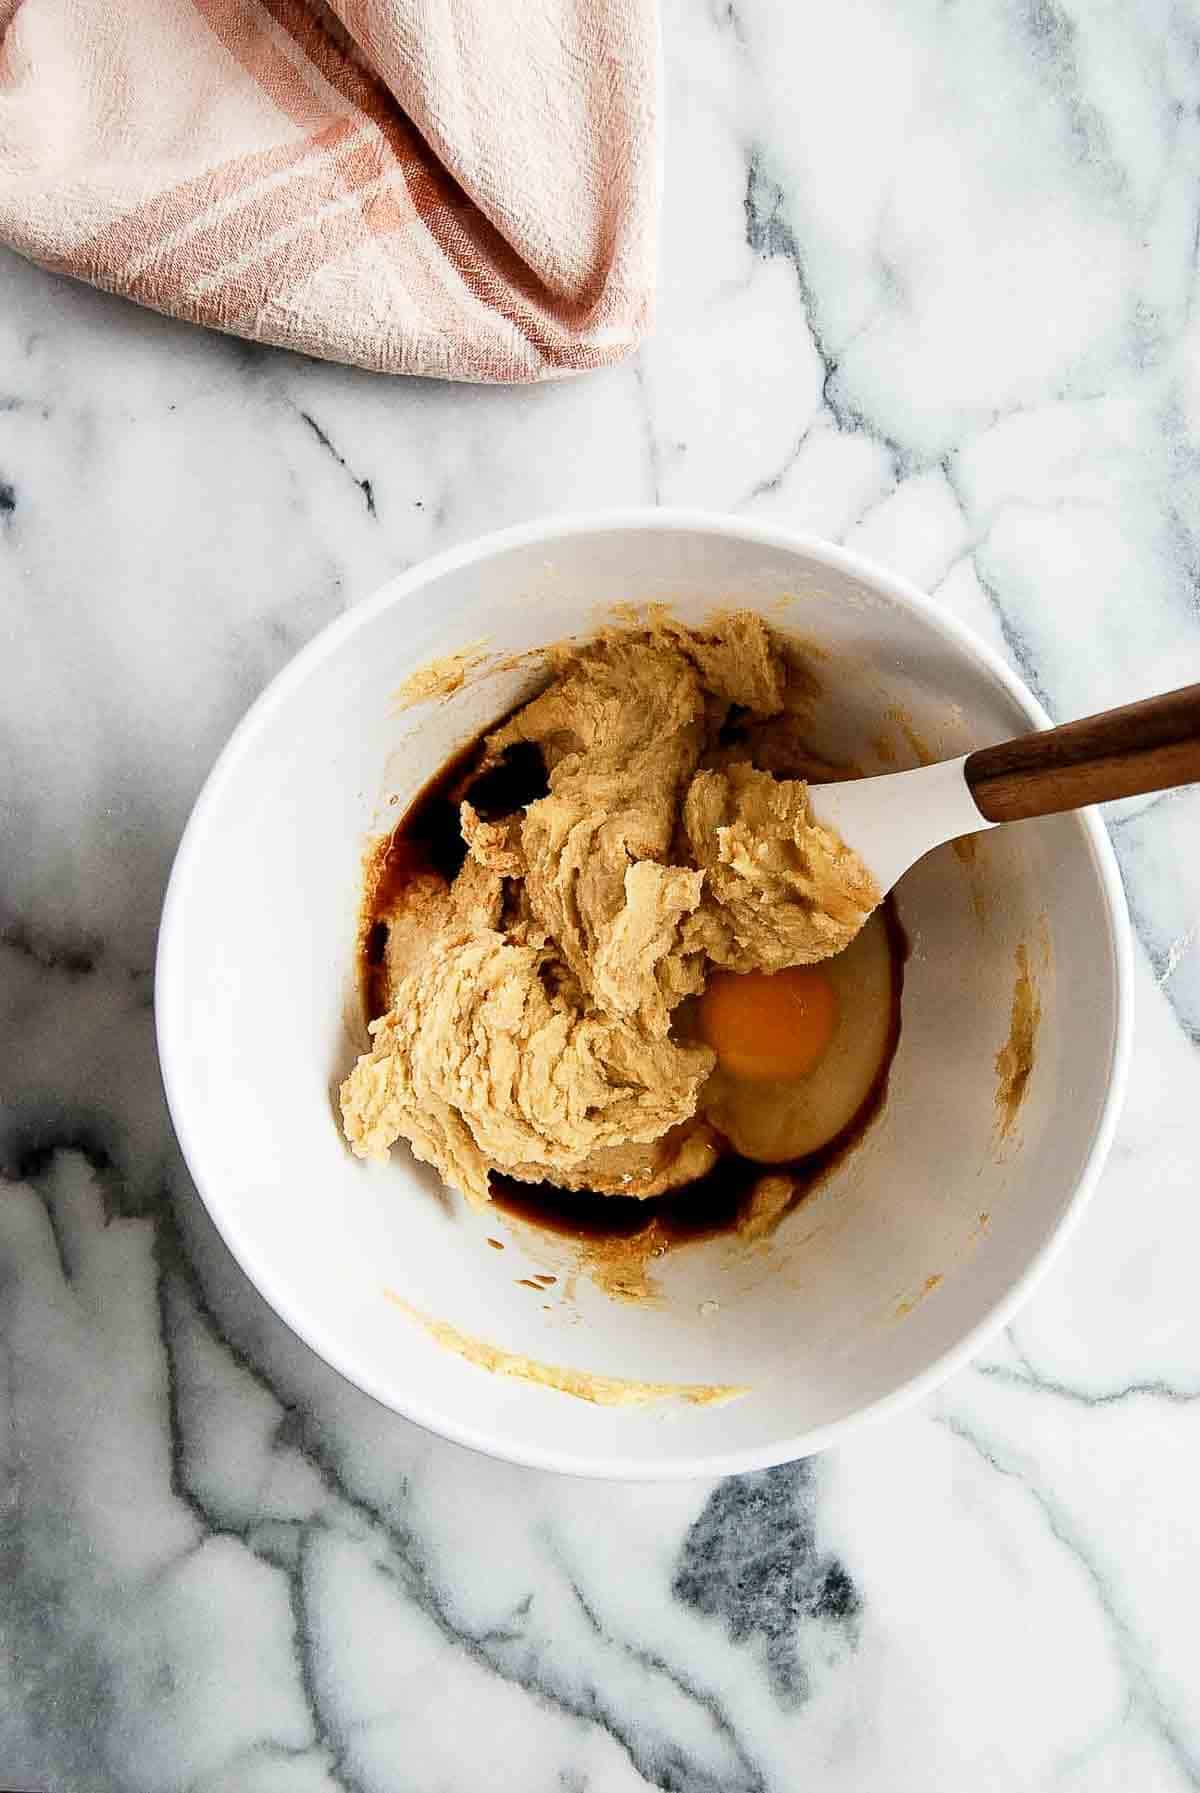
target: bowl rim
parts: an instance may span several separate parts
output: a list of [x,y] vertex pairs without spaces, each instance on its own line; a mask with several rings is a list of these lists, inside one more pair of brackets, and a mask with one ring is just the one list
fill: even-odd
[[1113,1034],[1105,1096],[1084,1165],[1058,1222],[1013,1283],[957,1343],[890,1392],[822,1426],[749,1447],[668,1458],[653,1464],[613,1452],[584,1455],[510,1441],[500,1430],[462,1422],[406,1389],[399,1397],[309,1314],[295,1311],[289,1295],[273,1286],[272,1271],[239,1236],[235,1203],[226,1202],[205,1175],[206,1152],[190,1117],[189,1098],[172,1049],[179,1009],[174,995],[184,970],[176,955],[177,922],[210,820],[262,726],[313,668],[379,615],[433,580],[515,549],[546,545],[577,535],[645,532],[710,534],[800,555],[864,583],[920,620],[953,648],[991,674],[1039,729],[1053,725],[1045,708],[995,649],[911,582],[861,554],[807,532],[704,509],[639,507],[555,515],[496,531],[418,562],[326,625],[280,669],[242,716],[203,783],[176,850],[162,909],[155,963],[154,1004],[159,1064],[169,1112],[187,1168],[210,1218],[239,1267],[259,1294],[308,1347],[354,1386],[411,1422],[446,1440],[523,1467],[594,1479],[673,1481],[746,1473],[802,1458],[848,1440],[868,1424],[891,1418],[925,1397],[961,1368],[1009,1321],[1064,1250],[1098,1181],[1121,1113],[1131,1050],[1133,961],[1132,934],[1115,852],[1096,810],[1076,811],[1098,882],[1108,925],[1108,953],[1114,991]]

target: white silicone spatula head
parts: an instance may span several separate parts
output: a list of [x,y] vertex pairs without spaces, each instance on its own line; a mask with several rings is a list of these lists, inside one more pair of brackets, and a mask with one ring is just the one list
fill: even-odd
[[980,813],[964,775],[965,757],[896,773],[809,788],[810,805],[817,820],[833,829],[866,865],[884,895],[917,860],[935,847],[960,836],[992,827],[993,823]]
[[922,855],[943,842],[1005,822],[1050,814],[1200,780],[1200,685],[1194,685],[950,760],[898,773],[810,788],[811,807],[817,820],[833,828],[864,862],[885,894]]

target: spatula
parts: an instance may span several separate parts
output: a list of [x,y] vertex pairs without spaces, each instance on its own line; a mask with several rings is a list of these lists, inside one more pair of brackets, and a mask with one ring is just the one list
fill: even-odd
[[1002,823],[1032,818],[1200,781],[1200,684],[1196,684],[944,761],[902,772],[810,787],[811,806],[816,819],[834,829],[860,856],[885,894],[923,854],[942,843]]

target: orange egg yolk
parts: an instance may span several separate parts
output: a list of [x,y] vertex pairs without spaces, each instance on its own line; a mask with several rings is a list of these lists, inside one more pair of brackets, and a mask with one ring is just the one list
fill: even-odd
[[816,966],[791,967],[775,974],[715,972],[708,981],[699,1004],[701,1037],[715,1050],[720,1066],[732,1076],[750,1080],[784,1080],[804,1075],[816,1065],[828,1047],[837,1019],[837,995],[827,975]]

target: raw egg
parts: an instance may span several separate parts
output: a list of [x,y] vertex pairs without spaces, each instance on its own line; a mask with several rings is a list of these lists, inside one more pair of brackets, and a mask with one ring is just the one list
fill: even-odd
[[717,1055],[717,1064],[701,1095],[700,1109],[737,1152],[760,1163],[788,1163],[821,1149],[848,1127],[869,1096],[887,1060],[894,1035],[892,950],[886,923],[877,911],[846,950],[816,966],[799,967],[772,975],[713,973],[697,1008],[696,1027]]
[[739,974],[717,971],[710,977],[699,1005],[700,1035],[716,1052],[719,1064],[735,1078],[750,1080],[788,1080],[810,1072],[828,1048],[836,1026],[837,999],[832,981],[820,966],[795,966],[773,974],[754,972]]

